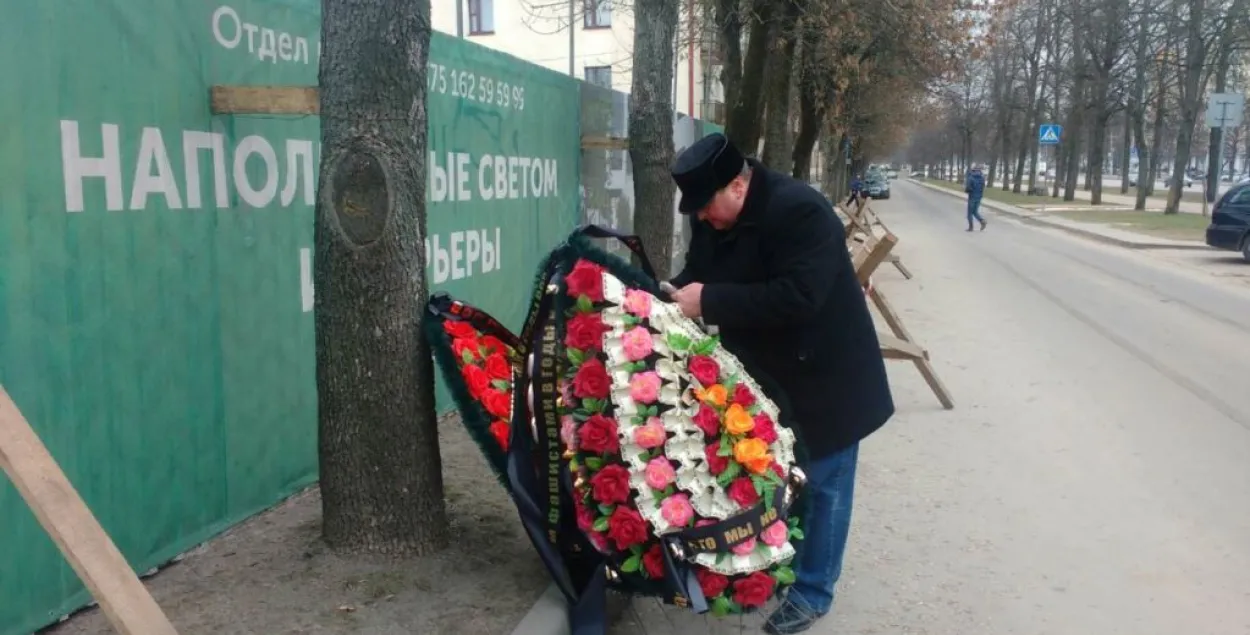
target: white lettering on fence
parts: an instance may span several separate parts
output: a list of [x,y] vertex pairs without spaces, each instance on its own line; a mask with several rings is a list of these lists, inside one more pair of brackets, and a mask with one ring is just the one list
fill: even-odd
[[309,44],[307,38],[293,35],[287,32],[243,21],[235,9],[227,5],[221,5],[212,13],[211,26],[215,40],[223,47],[231,51],[240,47],[246,32],[247,52],[256,56],[258,60],[275,63],[279,60],[309,64]]
[[[143,210],[155,203],[171,209],[197,210],[209,206],[224,209],[240,207],[263,208],[274,206],[315,205],[320,144],[308,139],[271,139],[249,134],[231,145],[224,133],[192,130],[164,131],[154,126],[140,129],[137,153],[123,158],[121,148],[136,145],[120,143],[122,132],[117,124],[98,123],[98,138],[92,126],[84,128],[77,120],[60,121],[66,211],[83,212],[92,198],[91,209],[100,209],[96,183],[102,184],[106,211]],[[499,202],[560,197],[558,162],[554,159],[496,154],[473,156],[467,152],[429,152],[427,200],[432,203],[483,201]],[[483,243],[462,242],[469,262],[488,253]],[[205,180],[211,180],[212,202],[206,201]],[[84,196],[84,187],[94,194],[95,198]],[[457,279],[454,269],[448,269],[451,279]]]
[[479,230],[475,229],[451,232],[446,235],[435,234],[425,239],[424,244],[427,260],[427,273],[430,283],[437,284],[451,280],[458,280],[476,275],[489,273],[500,270],[502,265],[500,243],[501,228],[495,227]]
[[314,308],[314,302],[315,298],[314,293],[312,259],[312,252],[310,248],[300,248],[299,252],[300,268],[301,303],[303,313],[311,312]]

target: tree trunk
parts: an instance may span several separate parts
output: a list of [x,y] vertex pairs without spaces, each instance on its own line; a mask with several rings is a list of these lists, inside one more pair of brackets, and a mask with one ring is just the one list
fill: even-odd
[[1130,179],[1130,175],[1132,156],[1131,149],[1133,145],[1132,140],[1132,119],[1126,111],[1123,118],[1122,140],[1120,156],[1120,165],[1119,174],[1121,181],[1120,194],[1126,194],[1128,191],[1128,184]]
[[1171,185],[1164,214],[1175,214],[1179,212],[1179,204],[1183,194],[1184,176],[1191,154],[1191,147],[1202,94],[1202,83],[1207,53],[1207,47],[1203,31],[1204,19],[1206,15],[1204,0],[1189,0],[1189,13],[1186,19],[1186,45],[1185,64],[1180,77],[1181,91],[1181,109],[1172,174]]
[[[1220,151],[1224,141],[1222,128],[1211,128],[1209,134],[1209,144],[1206,194],[1208,202],[1213,203],[1219,186],[1222,167],[1220,160],[1223,155]],[[1231,55],[1233,49],[1230,36],[1226,35],[1221,39],[1215,72],[1215,87],[1213,93],[1223,93],[1227,87],[1228,76],[1231,69]]]
[[[812,153],[824,123],[827,110],[836,97],[834,83],[826,67],[819,62],[818,54],[821,34],[815,20],[803,19],[801,29],[801,47],[798,74],[799,110],[799,128],[795,141],[793,153],[793,177],[806,180],[810,171]],[[831,150],[822,142],[822,150],[827,154]]]
[[[790,116],[790,111],[796,52],[798,41],[798,19],[802,8],[797,0],[789,0],[780,7],[778,18],[771,30],[774,36],[770,38],[772,46],[767,64],[766,82],[767,86],[764,133],[764,145],[760,162],[773,169],[784,172],[786,167],[793,169]],[[803,175],[802,180],[807,181],[807,177]]]
[[671,275],[675,225],[674,216],[674,189],[671,182],[670,169],[674,157],[673,134],[673,107],[670,90],[673,77],[674,50],[672,43],[677,30],[678,12],[677,3],[672,0],[635,0],[634,58],[629,119],[629,153],[632,166],[635,208],[634,224],[635,232],[641,239],[660,280],[667,280]]
[[764,92],[765,72],[773,12],[773,3],[768,0],[754,0],[754,14],[751,20],[741,21],[750,26],[750,35],[738,89],[733,95],[725,94],[731,105],[725,128],[725,135],[746,155],[757,157],[762,129],[762,112],[764,104]]
[[434,399],[434,368],[421,326],[428,289],[422,239],[426,235],[427,65],[430,37],[429,1],[358,0],[353,2],[323,1],[322,54],[319,73],[323,152],[314,230],[315,329],[320,473],[324,539],[336,550],[394,555],[424,553],[446,546],[448,536]]
[[715,17],[720,31],[719,46],[723,47],[724,63],[721,76],[726,111],[724,125],[728,127],[728,122],[741,89],[743,68],[741,42],[743,23],[738,0],[716,0],[715,9]]

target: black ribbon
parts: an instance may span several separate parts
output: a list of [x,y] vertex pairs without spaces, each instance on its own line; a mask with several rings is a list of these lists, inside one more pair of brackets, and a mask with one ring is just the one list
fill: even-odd
[[496,337],[515,350],[519,350],[519,338],[495,318],[477,307],[453,298],[445,292],[440,291],[432,295],[427,304],[428,309],[432,314],[445,320],[460,321],[467,322],[483,333]]
[[703,553],[727,553],[735,546],[757,536],[774,522],[786,519],[789,507],[785,495],[791,486],[786,484],[774,490],[772,504],[768,505],[763,501],[744,512],[710,525],[688,529],[667,536],[679,542],[688,557]]

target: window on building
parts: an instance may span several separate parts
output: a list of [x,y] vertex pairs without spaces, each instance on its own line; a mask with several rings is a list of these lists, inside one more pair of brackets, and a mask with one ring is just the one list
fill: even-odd
[[611,25],[611,0],[584,0],[584,28],[590,29],[597,28],[609,28]]
[[467,0],[469,20],[469,35],[485,35],[494,33],[494,9],[493,4],[494,0]]
[[595,85],[610,89],[612,88],[612,71],[611,66],[587,66],[584,68],[585,82]]

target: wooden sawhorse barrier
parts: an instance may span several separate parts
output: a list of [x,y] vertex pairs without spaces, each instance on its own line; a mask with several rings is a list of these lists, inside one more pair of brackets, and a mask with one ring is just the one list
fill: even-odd
[[4,389],[0,386],[0,466],[14,484],[38,520],[95,599],[111,624],[121,635],[177,635],[176,630],[84,502]]
[[882,291],[871,284],[871,276],[880,265],[888,260],[891,251],[897,243],[897,238],[888,231],[874,242],[861,242],[852,248],[852,261],[857,278],[866,294],[890,329],[892,334],[877,332],[882,355],[886,359],[912,361],[943,407],[949,410],[955,407],[950,393],[938,377],[929,360],[928,351],[918,344],[908,331]]
[[[847,234],[848,241],[858,234],[863,236],[863,240],[870,244],[880,240],[880,236],[890,234],[889,230],[870,206],[870,199],[861,198],[853,205],[839,205],[835,207],[846,220]],[[905,278],[910,280],[913,276],[903,263],[897,254],[890,253],[886,259],[894,265]]]

